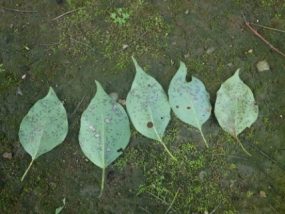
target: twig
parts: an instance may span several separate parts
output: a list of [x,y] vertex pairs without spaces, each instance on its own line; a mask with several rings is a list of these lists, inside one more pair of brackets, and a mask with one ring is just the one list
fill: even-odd
[[168,205],[170,204],[167,202],[163,199],[162,199],[159,197],[150,192],[146,192],[155,198],[163,203],[163,204]]
[[8,11],[14,12],[25,13],[37,13],[38,11],[25,10],[21,10],[12,8],[1,7],[1,9]]
[[285,33],[285,30],[282,30],[270,27],[258,24],[250,22],[252,23],[249,24],[261,27],[265,29],[276,31],[280,32]]
[[62,17],[77,11],[82,9],[84,8],[79,8],[72,10],[64,13],[52,19],[52,21],[55,21],[61,18],[62,18]]
[[171,203],[165,213],[166,214],[171,210],[174,203],[178,195],[180,188],[178,188],[177,192],[176,192],[174,197]]
[[258,33],[256,29],[252,27],[248,21],[246,19],[244,15],[243,14],[244,21],[246,26],[259,38],[266,44],[274,51],[278,53],[284,57],[285,57],[285,53],[281,52],[280,50],[275,47],[267,40],[260,34]]
[[149,212],[146,208],[142,207],[139,207],[139,208],[149,214],[151,214],[151,212]]
[[257,151],[264,157],[271,161],[271,162],[275,164],[281,169],[284,171],[285,171],[285,167],[282,165],[284,164],[282,164],[273,158],[268,154],[265,152],[260,148],[256,145],[254,144],[248,144]]
[[60,42],[54,42],[52,43],[48,43],[38,44],[41,46],[52,46],[60,44]]
[[210,213],[210,214],[214,214],[219,207],[221,203],[217,205]]

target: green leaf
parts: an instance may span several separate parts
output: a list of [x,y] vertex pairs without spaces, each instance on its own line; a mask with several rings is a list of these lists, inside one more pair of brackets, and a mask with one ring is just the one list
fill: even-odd
[[191,125],[195,127],[200,131],[204,141],[207,147],[208,147],[206,140],[202,131],[202,126],[209,118],[211,114],[211,106],[209,98],[209,94],[206,89],[203,83],[198,79],[192,76],[192,82],[186,82],[187,69],[184,63],[180,61],[180,66],[177,72],[171,81],[168,92],[169,96],[169,100],[171,107],[178,118],[184,122]]
[[147,137],[159,141],[163,145],[167,153],[174,159],[175,158],[169,151],[165,145],[162,140],[165,130],[170,120],[170,108],[167,97],[163,89],[159,83],[152,77],[146,74],[133,57],[132,57],[136,70],[136,74],[130,90],[127,96],[126,103],[127,110],[131,120],[134,126],[138,132]]
[[32,107],[27,114],[23,119],[20,126],[19,135],[20,142],[24,148],[27,153],[29,153],[33,160],[30,163],[21,180],[23,180],[32,165],[33,161],[43,154],[51,150],[58,145],[63,142],[67,134],[68,130],[68,122],[65,108],[61,102],[57,97],[53,89],[50,87],[48,94],[44,98],[37,101]]
[[103,191],[105,175],[105,168],[109,165],[121,155],[123,149],[125,149],[128,144],[130,137],[130,128],[128,116],[123,107],[113,99],[105,92],[100,83],[96,81],[97,89],[96,95],[91,101],[89,105],[82,115],[81,120],[81,125],[79,135],[79,140],[81,148],[86,157],[96,165],[103,169],[100,198]]
[[223,83],[217,93],[217,97],[215,105],[215,115],[220,125],[223,129],[234,137],[238,142],[244,151],[249,155],[250,155],[245,149],[238,139],[238,135],[246,128],[251,126],[256,120],[258,116],[258,107],[255,102],[253,94],[249,87],[240,79],[239,74],[239,68],[235,73],[235,74]]

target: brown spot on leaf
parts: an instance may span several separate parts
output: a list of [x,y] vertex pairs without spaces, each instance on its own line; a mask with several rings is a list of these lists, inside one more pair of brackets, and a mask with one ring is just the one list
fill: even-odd
[[153,123],[152,122],[148,122],[147,125],[148,128],[152,128],[153,127]]

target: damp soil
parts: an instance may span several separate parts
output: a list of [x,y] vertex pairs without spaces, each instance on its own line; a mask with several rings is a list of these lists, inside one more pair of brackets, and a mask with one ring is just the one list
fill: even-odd
[[[104,1],[46,0],[42,1],[2,0],[0,4],[0,213],[54,213],[56,208],[62,205],[62,200],[66,197],[66,204],[61,213],[166,213],[263,213],[285,213],[285,134],[284,115],[285,105],[284,94],[285,58],[273,51],[244,25],[244,17],[251,22],[281,30],[285,30],[285,3],[281,0],[271,1],[221,0],[150,0]],[[99,81],[108,93],[115,92],[122,104],[131,86],[135,72],[130,56],[135,56],[140,65],[151,75],[157,79],[166,91],[181,59],[188,67],[188,80],[193,75],[203,81],[210,94],[213,106],[219,86],[239,68],[242,80],[252,89],[259,108],[258,120],[238,137],[252,156],[246,155],[235,141],[220,128],[213,114],[202,128],[211,148],[206,149],[198,131],[182,122],[173,116],[165,134],[165,143],[178,159],[177,165],[168,159],[160,144],[142,136],[132,128],[132,136],[129,145],[118,159],[106,169],[106,187],[102,197],[98,199],[102,171],[85,157],[80,148],[78,138],[80,116],[96,92],[95,79]],[[63,143],[37,159],[23,182],[19,181],[31,159],[19,143],[18,130],[22,119],[36,101],[46,95],[51,85],[67,110],[69,122],[69,132]],[[285,51],[285,33],[252,25],[270,42],[279,49]],[[129,15],[120,25],[112,18],[112,13],[118,13],[118,8]],[[260,72],[256,69],[256,62],[266,59],[271,70]],[[146,124],[150,128],[154,124]]]

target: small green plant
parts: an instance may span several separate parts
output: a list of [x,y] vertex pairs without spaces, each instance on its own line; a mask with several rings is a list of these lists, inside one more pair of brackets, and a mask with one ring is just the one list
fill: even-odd
[[122,8],[117,8],[115,11],[110,14],[111,20],[112,18],[113,23],[121,27],[122,26],[126,25],[130,17],[130,14],[126,9]]

